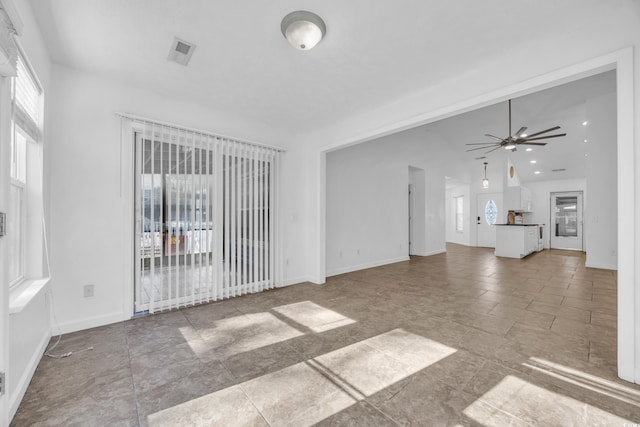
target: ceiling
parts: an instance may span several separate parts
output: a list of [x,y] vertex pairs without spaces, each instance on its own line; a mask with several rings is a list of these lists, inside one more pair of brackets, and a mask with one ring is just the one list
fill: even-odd
[[[54,62],[173,97],[190,100],[248,121],[257,122],[290,135],[301,135],[394,102],[471,69],[478,64],[506,55],[517,61],[529,61],[525,46],[558,36],[558,27],[566,34],[579,33],[598,24],[599,14],[576,12],[582,10],[602,10],[601,0],[566,0],[541,6],[540,2],[512,2],[501,0],[424,1],[354,0],[345,1],[279,0],[275,2],[260,0],[30,0]],[[294,50],[280,33],[280,21],[289,12],[302,9],[310,10],[320,15],[327,24],[326,38],[310,52]],[[195,44],[196,48],[188,68],[166,60],[174,36]],[[478,137],[487,132],[505,132],[476,126]],[[627,2],[607,4],[607,8],[628,8]]]
[[[503,102],[446,119],[424,126],[436,130],[440,137],[456,151],[461,153],[471,166],[477,168],[479,175],[483,170],[483,162],[489,162],[488,169],[505,166],[508,155],[522,180],[528,182],[562,179],[582,178],[586,177],[586,160],[591,144],[608,142],[596,141],[588,141],[588,126],[583,126],[582,122],[601,119],[588,117],[587,104],[589,100],[608,94],[615,94],[616,90],[615,70],[603,73],[521,97],[512,99],[512,132],[516,132],[522,126],[528,126],[528,134],[560,125],[562,129],[548,134],[567,133],[568,136],[546,140],[547,146],[532,146],[532,151],[526,152],[526,146],[520,146],[514,153],[501,149],[485,154],[490,149],[467,152],[468,148],[475,148],[464,144],[491,141],[485,134],[490,134],[502,137],[508,136],[508,102]],[[613,138],[610,142],[612,150],[617,149]],[[606,119],[615,120],[615,113]],[[565,171],[552,172],[555,169],[565,169]],[[531,160],[535,160],[536,164],[530,164]]]

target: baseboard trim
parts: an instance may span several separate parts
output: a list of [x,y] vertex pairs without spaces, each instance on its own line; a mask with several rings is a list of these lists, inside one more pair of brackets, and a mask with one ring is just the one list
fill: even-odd
[[612,270],[617,271],[618,268],[617,265],[605,264],[594,263],[590,263],[586,262],[584,267],[590,268],[601,269]]
[[426,252],[420,252],[412,254],[409,255],[416,256],[430,256],[439,254],[446,253],[446,249],[441,249],[432,251]]
[[111,324],[131,319],[131,315],[127,315],[122,312],[118,312],[101,316],[97,316],[76,321],[61,323],[52,326],[51,333],[54,337],[59,334],[65,334],[79,331],[92,328]]
[[9,404],[9,420],[11,421],[15,415],[31,381],[39,363],[44,354],[52,334],[48,331],[43,336],[28,364],[15,389],[14,395],[10,397]]
[[364,269],[371,268],[394,263],[406,261],[410,260],[409,256],[403,256],[401,257],[378,261],[374,261],[353,266],[345,267],[329,271],[327,271],[327,277],[343,274]]
[[279,287],[284,287],[302,283],[307,282],[311,282],[311,281],[308,277],[304,276],[300,276],[300,277],[289,278],[284,280],[282,286]]

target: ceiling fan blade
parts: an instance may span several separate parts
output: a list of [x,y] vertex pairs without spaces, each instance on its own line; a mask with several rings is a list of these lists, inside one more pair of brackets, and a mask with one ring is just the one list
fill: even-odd
[[543,143],[529,142],[523,142],[518,144],[519,145],[531,145],[542,146],[547,145],[547,143]]
[[491,150],[486,152],[485,154],[488,154],[502,147],[502,145],[500,145],[495,148]]
[[528,135],[527,138],[533,137],[536,136],[552,131],[560,129],[560,126],[556,126],[545,130]]
[[[467,152],[471,151],[480,150],[486,149],[492,147],[490,146],[484,146],[482,147],[478,147],[466,150]],[[493,144],[498,146],[499,149],[500,145],[500,144]]]
[[562,133],[564,134],[559,134],[544,136],[534,137],[536,138],[531,138],[527,137],[525,140],[526,141],[533,141],[543,139],[553,138],[566,136],[566,133]]
[[482,143],[468,143],[464,145],[494,145],[497,143],[493,142],[484,142]]
[[485,134],[485,136],[497,139],[502,142],[503,140],[504,142],[504,139],[490,134]]
[[527,130],[527,127],[522,127],[512,136],[517,137],[518,137]]

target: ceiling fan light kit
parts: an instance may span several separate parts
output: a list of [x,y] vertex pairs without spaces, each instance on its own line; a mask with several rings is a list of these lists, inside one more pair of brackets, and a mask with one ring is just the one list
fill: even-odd
[[490,153],[500,148],[503,148],[512,152],[516,151],[519,145],[525,145],[544,146],[547,142],[534,142],[541,140],[566,136],[566,133],[548,135],[544,135],[553,131],[559,130],[561,126],[556,126],[545,130],[529,134],[525,133],[528,127],[522,127],[516,132],[512,134],[511,103],[511,98],[508,102],[509,108],[509,136],[505,138],[501,138],[497,136],[489,134],[484,135],[497,141],[491,141],[480,143],[475,143],[465,144],[468,146],[479,146],[466,151],[487,150],[485,154]]

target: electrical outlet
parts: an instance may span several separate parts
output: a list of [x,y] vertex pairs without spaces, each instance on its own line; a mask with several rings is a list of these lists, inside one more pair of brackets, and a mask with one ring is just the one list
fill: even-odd
[[85,298],[92,297],[94,296],[94,285],[92,284],[87,284],[89,285],[84,285],[83,290],[83,294]]
[[4,372],[0,372],[0,396],[5,394],[5,374]]

